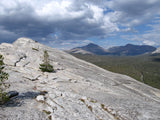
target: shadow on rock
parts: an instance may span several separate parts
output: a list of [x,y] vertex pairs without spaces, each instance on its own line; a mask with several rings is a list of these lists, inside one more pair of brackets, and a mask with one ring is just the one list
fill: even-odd
[[8,102],[1,106],[2,107],[19,107],[24,104],[25,104],[25,100],[28,99],[33,99],[37,96],[40,95],[40,92],[36,92],[28,91],[29,92],[21,93],[21,94],[10,99]]

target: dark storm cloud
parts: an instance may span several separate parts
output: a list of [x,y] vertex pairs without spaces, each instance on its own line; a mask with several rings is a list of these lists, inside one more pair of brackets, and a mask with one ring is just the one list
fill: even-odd
[[[86,1],[62,0],[63,1],[53,0],[49,0],[45,2],[38,2],[38,0],[36,0],[33,2],[29,0],[30,1],[20,0],[22,1],[14,0],[3,0],[0,4],[0,23],[1,31],[7,31],[6,35],[4,32],[3,36],[7,35],[12,34],[13,38],[16,38],[22,36],[43,38],[53,33],[59,32],[59,39],[67,40],[74,39],[86,39],[86,38],[95,36],[98,37],[104,36],[110,33],[111,31],[111,30],[105,30],[111,26],[112,27],[112,31],[117,31],[117,26],[112,25],[112,23],[108,20],[111,23],[106,26],[107,25],[104,25],[105,20],[103,14],[103,9],[95,4],[96,2],[100,4],[100,3],[95,0],[96,1],[89,1],[91,0]],[[4,40],[5,36],[3,39]]]

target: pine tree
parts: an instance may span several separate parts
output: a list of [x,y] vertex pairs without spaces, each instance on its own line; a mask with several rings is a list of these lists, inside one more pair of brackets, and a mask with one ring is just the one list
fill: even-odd
[[42,72],[53,72],[54,71],[53,66],[49,64],[49,56],[47,51],[45,49],[44,54],[43,58],[44,56],[43,61],[45,63],[40,64],[39,70],[40,68]]
[[7,93],[5,91],[9,86],[10,85],[5,82],[8,78],[9,74],[8,76],[8,73],[4,72],[3,70],[5,66],[4,65],[3,59],[4,59],[2,55],[0,55],[0,104],[2,104],[6,102],[9,98],[7,95]]

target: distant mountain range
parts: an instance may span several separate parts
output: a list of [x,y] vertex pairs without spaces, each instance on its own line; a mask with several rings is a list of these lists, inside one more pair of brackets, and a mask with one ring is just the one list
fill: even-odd
[[128,44],[124,46],[122,46],[109,48],[108,51],[111,55],[123,55],[130,56],[139,55],[155,51],[157,49],[155,47],[147,45],[138,45]]
[[132,56],[139,55],[147,53],[150,53],[156,50],[156,48],[152,46],[146,45],[138,45],[128,44],[124,46],[120,46],[112,47],[108,49],[105,49],[95,44],[91,43],[85,46],[79,47],[77,47],[72,49],[66,52],[77,54],[88,54],[103,55],[111,55],[126,56]]
[[69,50],[69,53],[73,53],[86,54],[91,54],[102,55],[106,55],[106,50],[103,48],[95,44],[91,43],[85,46],[73,48],[74,49]]

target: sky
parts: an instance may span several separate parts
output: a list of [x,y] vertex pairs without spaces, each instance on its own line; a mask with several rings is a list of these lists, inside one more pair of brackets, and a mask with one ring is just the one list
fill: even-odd
[[89,43],[94,43],[106,48],[114,46],[124,45],[129,43],[134,44],[141,45],[145,45],[160,46],[160,0],[0,0],[0,43],[5,42],[11,43],[20,37],[27,37],[49,46],[63,50],[85,45]]

